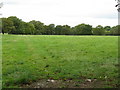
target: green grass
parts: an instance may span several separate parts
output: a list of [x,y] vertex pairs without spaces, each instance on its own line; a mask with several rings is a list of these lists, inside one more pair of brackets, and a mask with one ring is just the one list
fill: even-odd
[[104,83],[112,85],[112,87],[116,87],[118,75],[117,64],[118,66],[118,37],[116,36],[60,36],[30,35],[3,35],[3,49],[2,55],[3,59],[3,87],[19,87],[19,85],[35,81],[39,79],[49,79],[47,78],[56,79],[73,79],[82,80],[83,78],[90,79],[95,79],[106,82]]

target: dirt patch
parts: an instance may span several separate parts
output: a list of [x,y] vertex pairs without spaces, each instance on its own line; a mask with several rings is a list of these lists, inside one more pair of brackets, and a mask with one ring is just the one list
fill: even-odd
[[52,80],[48,79],[48,80],[43,79],[41,80],[40,80],[31,84],[22,85],[21,88],[99,88],[106,87],[106,84],[105,86],[103,81],[97,81],[96,79],[90,80],[92,79],[87,79],[83,81],[76,80],[78,81],[70,80]]

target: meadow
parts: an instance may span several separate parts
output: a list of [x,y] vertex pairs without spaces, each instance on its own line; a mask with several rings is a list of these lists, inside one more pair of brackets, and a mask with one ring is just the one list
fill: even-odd
[[62,80],[64,81],[71,80],[75,82],[80,82],[75,86],[82,87],[79,85],[82,85],[87,79],[91,80],[90,83],[93,80],[97,80],[94,82],[98,83],[93,86],[94,87],[118,87],[118,65],[119,67],[118,60],[118,37],[116,36],[76,36],[54,35],[3,35],[2,38],[2,66],[3,88],[9,87],[11,88],[16,87],[20,87],[24,85],[33,83],[43,79],[44,80],[52,79],[53,80]]

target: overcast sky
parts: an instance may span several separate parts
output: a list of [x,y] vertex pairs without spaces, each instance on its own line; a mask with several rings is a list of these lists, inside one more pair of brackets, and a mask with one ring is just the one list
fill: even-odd
[[27,22],[31,20],[38,20],[42,22],[47,25],[53,23],[57,25],[63,25],[67,24],[71,26],[74,26],[83,23],[89,24],[94,26],[101,25],[105,26],[107,25],[114,26],[118,24],[118,14],[115,6],[117,2],[114,1],[116,0],[1,0],[4,4],[3,8],[1,9],[2,15],[2,17],[16,16],[24,21],[28,21]]

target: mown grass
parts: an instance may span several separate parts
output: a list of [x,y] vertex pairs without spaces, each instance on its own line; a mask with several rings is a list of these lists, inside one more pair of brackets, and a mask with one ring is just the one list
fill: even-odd
[[30,35],[3,35],[3,42],[2,47],[3,55],[2,53],[3,61],[2,60],[3,68],[3,87],[18,87],[22,84],[23,84],[35,81],[39,79],[66,79],[81,80],[86,78],[87,79],[95,79],[103,81],[108,84],[112,85],[112,87],[116,87],[118,75],[118,67],[115,65],[118,65],[118,37],[116,36],[60,36]]

